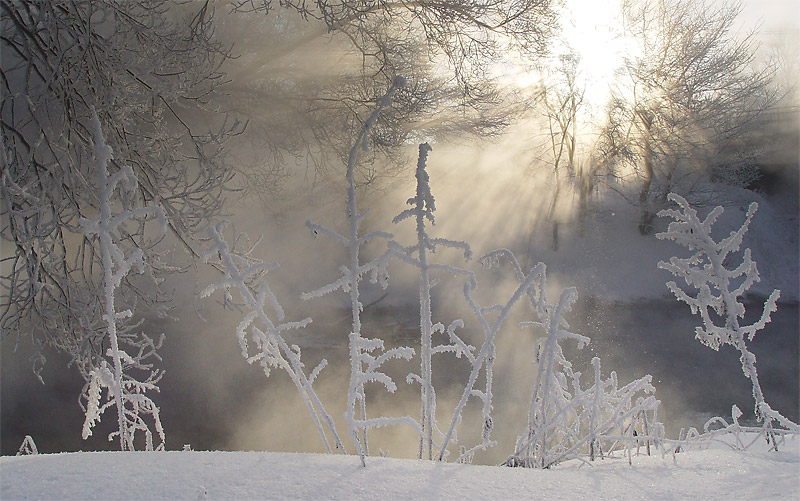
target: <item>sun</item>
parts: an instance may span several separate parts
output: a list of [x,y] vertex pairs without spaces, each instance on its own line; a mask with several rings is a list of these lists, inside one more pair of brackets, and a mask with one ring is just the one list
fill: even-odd
[[609,97],[616,78],[617,72],[624,64],[625,54],[631,50],[631,41],[625,37],[622,29],[621,6],[617,0],[602,1],[590,0],[567,0],[561,13],[561,24],[562,30],[553,51],[556,56],[571,52],[579,56],[578,71],[578,83],[585,88],[584,100],[591,106],[604,106]]
[[624,66],[626,56],[634,55],[636,43],[623,31],[621,0],[565,0],[559,7],[560,30],[551,41],[549,53],[544,59],[533,63],[522,54],[511,52],[508,58],[497,65],[496,70],[501,82],[516,89],[536,91],[542,85],[552,85],[547,73],[555,74],[563,56],[568,55],[577,56],[578,62],[576,80],[579,89],[584,92],[583,105],[595,112],[602,110],[608,102],[613,89],[617,87],[619,72]]

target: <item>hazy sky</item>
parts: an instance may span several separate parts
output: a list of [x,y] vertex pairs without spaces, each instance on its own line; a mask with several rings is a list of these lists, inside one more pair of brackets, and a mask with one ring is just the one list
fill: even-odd
[[754,22],[763,21],[763,26],[762,31],[766,32],[795,30],[800,30],[800,2],[797,0],[744,0],[743,3],[744,14]]

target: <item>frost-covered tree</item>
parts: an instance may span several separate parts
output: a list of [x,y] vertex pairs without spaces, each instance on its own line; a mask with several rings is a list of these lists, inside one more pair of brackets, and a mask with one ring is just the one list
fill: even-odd
[[579,114],[584,106],[585,87],[579,81],[579,68],[580,59],[578,55],[572,51],[559,57],[559,63],[554,68],[552,77],[546,82],[542,91],[541,102],[547,123],[547,147],[551,159],[546,162],[552,165],[551,191],[552,196],[547,213],[547,218],[552,224],[553,250],[558,250],[559,223],[556,218],[556,210],[559,205],[559,199],[562,189],[562,180],[565,170],[574,181],[581,181],[574,174],[578,158],[578,124]]
[[437,247],[447,247],[461,250],[467,260],[471,258],[471,251],[467,243],[438,238],[431,238],[426,229],[426,221],[434,225],[435,200],[431,192],[426,166],[427,156],[432,149],[427,143],[419,144],[419,154],[415,176],[417,181],[415,197],[410,198],[407,202],[411,207],[403,211],[392,220],[396,224],[408,219],[413,219],[416,224],[417,243],[404,248],[392,240],[390,244],[397,256],[416,267],[419,272],[420,342],[420,374],[409,374],[409,379],[417,382],[421,385],[420,438],[419,458],[426,456],[430,461],[433,457],[436,399],[432,379],[432,356],[437,353],[454,352],[459,356],[469,348],[455,334],[454,330],[457,323],[451,324],[447,330],[452,344],[433,345],[433,335],[438,332],[444,334],[444,326],[440,323],[432,324],[431,288],[437,283],[430,275],[432,271],[447,271],[453,274],[470,277],[471,273],[453,266],[433,263],[429,263],[429,254],[435,253]]
[[[284,322],[284,311],[269,287],[264,276],[269,271],[278,267],[277,262],[267,263],[249,257],[250,252],[240,254],[231,249],[223,236],[223,231],[228,221],[223,221],[215,226],[210,226],[207,230],[213,244],[202,256],[206,262],[214,259],[224,271],[224,277],[203,290],[199,295],[206,298],[218,290],[223,290],[227,301],[233,303],[232,290],[237,293],[248,313],[235,330],[244,358],[250,363],[259,362],[266,376],[270,375],[272,369],[281,369],[287,373],[297,388],[310,414],[327,451],[332,452],[330,443],[332,439],[334,449],[340,452],[344,450],[331,417],[324,408],[312,385],[322,369],[328,364],[324,358],[307,376],[302,362],[300,346],[287,344],[283,336],[284,331],[302,328],[311,323],[311,317],[295,322]],[[272,309],[279,323],[274,323],[267,314],[266,307]],[[251,348],[248,337],[255,346],[255,353],[251,355]]]
[[410,84],[397,93],[392,108],[384,111],[370,133],[370,153],[363,153],[355,174],[358,185],[373,185],[401,173],[406,165],[405,146],[422,138],[440,140],[457,136],[483,137],[500,134],[525,107],[512,88],[499,82],[496,65],[516,49],[524,49],[527,56],[536,59],[549,49],[548,40],[557,25],[552,0],[462,0],[442,2],[350,1],[234,0],[217,33],[234,43],[232,51],[238,56],[226,64],[232,78],[226,89],[232,98],[225,102],[247,119],[250,136],[259,146],[260,165],[247,169],[235,184],[247,194],[263,198],[275,190],[272,173],[305,167],[316,198],[338,192],[338,168],[347,158],[352,136],[396,75],[404,75]]
[[772,83],[776,68],[772,65],[760,66],[755,62],[758,46],[755,32],[737,34],[742,4],[734,1],[716,2],[689,0],[627,0],[623,9],[624,30],[635,49],[626,58],[624,76],[614,94],[620,105],[619,141],[634,152],[634,178],[639,191],[636,203],[640,212],[639,230],[650,234],[657,207],[665,205],[665,197],[676,186],[712,176],[724,182],[738,183],[747,178],[741,173],[742,161],[733,161],[733,152],[754,158],[756,151],[741,147],[746,137],[758,131],[763,124],[766,110],[776,103],[780,93]]
[[[352,131],[397,74],[407,75],[412,83],[399,93],[399,103],[372,128],[372,151],[391,161],[410,138],[410,121],[425,127],[425,135],[464,133],[493,134],[503,129],[512,116],[493,79],[493,65],[510,44],[541,54],[556,21],[548,0],[422,3],[238,0],[226,2],[163,0],[4,0],[0,1],[0,64],[2,156],[0,183],[0,235],[13,249],[1,258],[0,282],[8,293],[0,298],[0,335],[30,335],[37,344],[55,347],[76,357],[90,358],[102,349],[90,336],[98,307],[91,278],[82,273],[92,249],[86,241],[73,245],[80,217],[91,217],[96,209],[86,183],[90,156],[88,106],[95,103],[119,163],[130,166],[139,178],[139,197],[159,204],[167,212],[170,234],[193,258],[198,256],[192,236],[220,215],[228,187],[265,199],[280,193],[295,161],[315,167],[314,184],[331,182],[324,168],[347,156]],[[119,291],[163,311],[170,302],[124,280]],[[254,161],[227,162],[234,136],[255,142]],[[378,177],[378,169],[365,160],[356,171],[357,184],[368,184]],[[141,242],[142,235],[132,234],[128,242],[143,249],[153,270],[169,272]],[[311,57],[318,57],[330,65],[315,65]]]
[[[160,439],[159,449],[164,447],[164,433],[160,420],[159,409],[146,393],[159,390],[157,385],[163,374],[163,370],[155,369],[149,359],[154,358],[160,360],[157,351],[163,341],[163,333],[157,342],[142,332],[133,332],[139,325],[119,325],[134,314],[130,309],[118,312],[115,302],[115,292],[126,275],[135,267],[141,274],[145,265],[143,253],[139,248],[127,255],[116,243],[129,234],[125,226],[133,221],[149,218],[159,218],[163,228],[166,224],[163,210],[156,206],[123,208],[116,213],[115,192],[124,190],[135,193],[138,185],[136,176],[130,167],[125,167],[111,174],[108,169],[113,156],[112,149],[105,142],[98,116],[92,106],[91,132],[93,137],[96,169],[95,177],[99,193],[99,214],[91,219],[81,219],[84,236],[96,239],[103,276],[103,318],[105,331],[110,347],[89,372],[85,388],[86,408],[82,435],[85,440],[92,434],[92,428],[106,410],[113,407],[117,411],[118,429],[109,435],[109,441],[118,436],[121,451],[134,450],[135,433],[139,431],[145,433],[145,450],[153,450],[152,432],[145,419],[146,414],[151,416],[154,428]],[[137,379],[131,372],[144,372],[145,378]],[[103,388],[107,390],[105,401],[101,403]]]
[[364,123],[350,151],[346,170],[347,192],[346,206],[347,236],[309,221],[305,225],[317,234],[323,234],[337,241],[348,249],[348,264],[341,267],[344,276],[334,282],[311,292],[303,294],[304,299],[316,298],[340,289],[349,294],[352,325],[349,335],[350,377],[345,415],[349,435],[361,460],[362,466],[365,466],[365,456],[369,455],[367,431],[371,428],[401,423],[417,424],[410,417],[394,418],[381,417],[369,418],[367,414],[366,396],[364,387],[366,383],[375,382],[382,384],[390,393],[396,391],[396,385],[391,378],[380,370],[385,361],[395,358],[410,359],[414,351],[410,348],[402,347],[385,350],[383,340],[363,336],[361,330],[361,310],[359,283],[365,274],[370,274],[373,282],[379,282],[385,288],[388,284],[388,252],[379,258],[363,264],[360,255],[361,246],[377,238],[391,239],[393,235],[377,230],[360,236],[359,227],[367,212],[358,212],[354,171],[356,166],[359,149],[368,150],[368,134],[383,109],[391,106],[394,93],[405,85],[405,78],[397,76],[384,96],[380,99],[376,108]]
[[[106,143],[114,149],[115,158],[109,160],[111,169],[127,166],[137,177],[136,196],[145,202],[158,204],[167,214],[169,231],[188,248],[191,231],[202,228],[221,208],[225,187],[234,172],[224,165],[226,140],[242,131],[242,125],[221,112],[214,99],[225,78],[220,66],[228,57],[228,48],[214,38],[213,7],[210,3],[151,0],[1,0],[0,5],[0,131],[2,135],[0,186],[0,234],[5,250],[0,262],[0,336],[30,336],[36,344],[53,347],[85,362],[102,352],[101,340],[93,337],[101,306],[91,266],[92,255],[101,252],[92,240],[81,237],[80,218],[92,218],[99,208],[92,182],[92,129],[89,106],[96,104]],[[116,244],[127,251],[142,250],[149,262],[148,274],[175,271],[160,260],[143,229],[130,227],[130,234]],[[167,305],[163,295],[124,276],[116,293],[160,312]]]
[[[420,76],[418,85],[424,86],[426,80],[444,83],[450,95],[454,82],[463,108],[452,108],[455,113],[469,113],[468,108],[494,96],[496,90],[489,80],[492,65],[503,57],[508,50],[521,50],[533,55],[542,55],[548,51],[547,43],[556,25],[556,14],[549,0],[451,0],[444,2],[397,2],[389,0],[378,0],[366,3],[361,0],[279,0],[235,0],[237,10],[245,12],[256,11],[270,13],[283,10],[296,12],[304,19],[321,23],[327,33],[347,39],[360,58],[361,73],[381,82],[405,68]],[[439,63],[420,72],[421,62],[404,60],[410,56],[417,60]],[[435,75],[443,69],[449,70],[444,82]],[[439,94],[438,98],[446,100],[453,96]],[[454,116],[447,119],[452,123]]]
[[712,235],[712,227],[725,209],[718,205],[701,221],[696,211],[681,195],[670,193],[668,199],[678,205],[678,209],[666,209],[659,212],[659,216],[673,219],[665,232],[655,235],[660,239],[671,240],[689,249],[693,254],[686,258],[672,257],[669,262],[659,262],[658,266],[683,279],[685,285],[680,286],[671,281],[666,284],[678,300],[686,303],[690,306],[692,313],[701,317],[703,325],[695,328],[696,338],[705,345],[716,350],[727,343],[739,351],[743,373],[751,381],[755,407],[755,416],[763,425],[763,431],[776,449],[775,436],[771,431],[774,423],[795,432],[800,431],[800,427],[771,408],[765,399],[758,378],[755,355],[748,349],[747,343],[771,321],[771,313],[776,311],[780,291],[775,289],[766,300],[760,318],[748,326],[741,324],[745,314],[745,307],[741,299],[754,283],[760,281],[759,271],[748,247],[742,252],[740,264],[734,265],[743,240],[758,206],[756,202],[751,203],[741,226],[720,241],[716,241]]

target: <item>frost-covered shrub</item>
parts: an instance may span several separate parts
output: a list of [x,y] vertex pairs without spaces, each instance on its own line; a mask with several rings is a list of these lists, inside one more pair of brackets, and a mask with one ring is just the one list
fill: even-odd
[[[311,317],[295,322],[284,322],[284,312],[276,297],[269,288],[265,278],[267,272],[278,267],[277,263],[265,263],[250,257],[249,253],[239,254],[230,248],[222,233],[228,221],[223,221],[206,230],[213,244],[202,256],[205,262],[213,260],[224,272],[223,278],[207,287],[200,293],[200,297],[207,297],[218,290],[223,290],[227,301],[234,302],[232,291],[237,293],[247,313],[236,329],[236,333],[243,356],[250,365],[258,361],[267,377],[273,369],[284,370],[295,385],[309,412],[327,451],[332,452],[330,443],[332,439],[334,449],[345,452],[331,417],[325,410],[312,385],[322,369],[328,364],[324,358],[307,376],[301,358],[301,348],[296,345],[289,346],[281,334],[288,330],[302,328],[311,323]],[[278,323],[272,322],[265,308],[271,308]],[[253,351],[248,339],[256,346]]]
[[563,315],[569,311],[577,298],[577,289],[570,288],[563,291],[557,304],[547,304],[545,296],[545,266],[540,262],[535,269],[537,277],[534,287],[528,291],[540,320],[536,322],[523,322],[521,327],[541,327],[545,334],[536,344],[536,362],[538,369],[530,404],[525,434],[518,439],[513,461],[527,467],[547,467],[552,461],[550,448],[563,449],[563,445],[577,440],[579,421],[576,408],[571,401],[570,385],[578,386],[579,373],[573,373],[571,363],[566,360],[559,342],[568,339],[576,341],[579,349],[589,342],[588,337],[567,331],[568,325]]
[[[115,214],[115,193],[120,186],[130,193],[136,193],[137,179],[130,167],[125,167],[111,175],[108,170],[108,165],[113,156],[112,150],[105,142],[96,112],[93,107],[91,122],[96,163],[97,185],[99,189],[99,214],[90,220],[80,219],[84,235],[98,238],[103,277],[103,320],[111,347],[91,370],[83,393],[86,403],[82,437],[86,440],[92,433],[92,428],[107,409],[113,407],[117,409],[118,429],[109,435],[109,441],[118,436],[121,450],[133,450],[136,431],[144,432],[146,450],[153,450],[153,434],[144,416],[150,415],[160,442],[158,448],[163,449],[165,436],[160,420],[160,409],[145,393],[159,390],[158,385],[164,370],[155,369],[150,359],[161,360],[157,353],[163,341],[163,333],[157,342],[142,332],[136,332],[140,324],[126,325],[122,322],[134,315],[130,308],[118,313],[115,304],[115,291],[124,277],[135,267],[141,274],[145,265],[142,251],[137,249],[126,256],[116,241],[118,234],[125,235],[124,226],[129,221],[156,217],[162,221],[162,232],[166,222],[162,210],[158,207],[123,208]],[[134,377],[131,372],[144,374],[141,378]],[[103,389],[107,390],[104,400]]]
[[[704,449],[713,443],[726,445],[735,450],[747,450],[767,435],[763,426],[747,426],[740,423],[739,419],[744,413],[734,404],[731,410],[731,422],[729,423],[721,417],[713,417],[704,424],[702,434],[695,428],[681,429],[678,439],[665,441],[671,445],[673,454],[692,449]],[[790,429],[782,429],[774,428],[769,430],[771,443],[769,449],[776,449],[784,444],[787,435],[795,435],[798,431]]]
[[525,277],[511,251],[500,250],[489,254],[482,259],[489,264],[497,264],[502,257],[511,263],[521,284],[526,285],[524,291],[540,320],[533,322],[521,322],[520,327],[540,327],[545,335],[536,342],[537,375],[532,392],[525,432],[518,438],[514,453],[503,464],[510,466],[548,468],[562,461],[587,452],[591,460],[605,451],[610,452],[620,444],[629,452],[633,444],[645,443],[649,451],[650,443],[658,441],[663,434],[663,428],[657,421],[657,410],[660,402],[647,393],[655,392],[649,374],[619,389],[615,372],[606,380],[601,379],[600,360],[596,356],[592,361],[594,372],[594,383],[589,389],[581,389],[580,372],[573,371],[572,363],[567,360],[559,342],[573,339],[580,349],[591,341],[588,337],[570,332],[564,315],[569,312],[577,297],[577,289],[569,288],[561,292],[558,303],[550,304],[546,298],[546,266],[540,262]]
[[[495,340],[511,309],[526,295],[526,291],[533,285],[537,277],[537,269],[532,270],[525,276],[513,255],[510,251],[504,249],[481,256],[480,261],[486,267],[498,261],[500,255],[508,255],[513,263],[520,284],[505,303],[482,307],[476,302],[473,295],[477,289],[477,282],[473,274],[464,284],[463,289],[465,299],[483,332],[484,340],[480,348],[475,353],[455,336],[451,334],[452,341],[461,347],[460,351],[471,364],[472,368],[447,430],[442,439],[442,443],[436,456],[436,460],[444,460],[448,454],[447,448],[450,442],[456,443],[456,428],[461,419],[462,412],[470,396],[477,398],[482,406],[482,425],[481,442],[470,448],[460,447],[458,462],[470,462],[475,452],[486,449],[496,444],[491,438],[494,424],[491,414],[493,397],[493,371],[496,353]],[[479,391],[476,387],[480,373],[484,373],[484,389]],[[496,314],[493,321],[486,317],[491,314]]]
[[655,389],[652,385],[652,376],[648,375],[635,380],[620,388],[618,386],[616,373],[612,371],[609,377],[604,380],[601,376],[600,359],[596,356],[592,360],[594,372],[594,384],[586,390],[580,390],[577,379],[573,404],[580,407],[579,418],[581,425],[580,438],[562,453],[552,464],[570,457],[588,445],[589,460],[593,460],[617,449],[624,450],[630,462],[631,451],[635,445],[638,452],[640,446],[644,444],[647,455],[651,454],[651,443],[659,448],[664,438],[664,427],[658,420],[658,410],[661,402],[654,397]]
[[384,289],[388,284],[387,266],[390,253],[363,264],[359,253],[362,246],[377,238],[391,239],[393,235],[380,231],[370,232],[364,235],[359,235],[359,227],[367,212],[358,212],[355,187],[354,172],[359,148],[368,149],[368,134],[383,109],[391,105],[396,90],[405,85],[405,78],[398,76],[386,94],[380,99],[377,107],[364,123],[349,153],[346,175],[347,187],[346,215],[347,225],[347,236],[309,221],[305,225],[317,234],[323,234],[335,240],[348,249],[348,263],[341,267],[342,277],[334,282],[309,293],[303,294],[304,299],[316,298],[340,289],[349,295],[352,318],[352,327],[348,337],[350,362],[351,367],[345,415],[349,435],[364,466],[365,456],[369,455],[367,431],[371,428],[401,423],[408,423],[417,428],[417,423],[409,417],[392,418],[382,417],[368,418],[364,385],[370,382],[380,383],[390,392],[396,391],[396,385],[390,377],[380,370],[385,361],[395,358],[410,359],[413,355],[413,349],[403,347],[386,350],[382,340],[363,336],[361,330],[361,310],[359,283],[365,274],[370,274],[373,283],[379,282]]
[[419,154],[416,172],[416,196],[406,201],[411,207],[403,211],[392,220],[396,224],[411,218],[416,224],[417,243],[406,248],[393,241],[389,243],[396,256],[416,267],[419,273],[420,351],[420,374],[409,374],[407,381],[419,383],[421,388],[420,425],[420,444],[418,458],[433,459],[434,431],[439,441],[443,436],[436,423],[436,398],[432,380],[432,355],[450,352],[460,358],[462,354],[470,354],[474,348],[465,344],[455,333],[455,328],[464,324],[460,319],[450,324],[447,330],[448,343],[433,346],[433,335],[437,333],[444,335],[445,329],[442,323],[433,324],[432,317],[431,290],[437,281],[430,276],[431,272],[445,271],[457,276],[472,277],[470,272],[448,265],[429,263],[429,255],[435,253],[438,247],[447,247],[462,250],[467,261],[471,256],[471,251],[467,243],[438,238],[431,238],[426,229],[426,220],[433,226],[434,222],[435,201],[430,188],[426,166],[427,154],[432,149],[427,143],[419,144]]
[[673,280],[666,284],[679,301],[683,301],[689,305],[693,314],[700,315],[704,325],[696,327],[696,339],[715,350],[726,343],[739,350],[743,373],[751,380],[757,420],[763,423],[762,434],[777,448],[773,431],[773,423],[795,433],[800,432],[800,427],[771,408],[765,400],[758,378],[755,355],[749,351],[747,344],[771,319],[771,313],[776,310],[780,291],[774,289],[766,301],[760,319],[749,325],[740,324],[745,314],[745,307],[740,299],[760,277],[749,247],[743,250],[740,264],[733,266],[745,235],[758,206],[756,202],[751,203],[741,226],[718,242],[712,236],[712,227],[724,210],[720,205],[716,207],[701,221],[696,212],[682,196],[670,192],[668,199],[678,205],[679,209],[666,209],[659,212],[659,216],[672,218],[667,230],[655,236],[660,239],[672,240],[690,250],[693,254],[686,258],[672,257],[669,262],[659,262],[658,266],[683,279],[685,286],[679,286]]

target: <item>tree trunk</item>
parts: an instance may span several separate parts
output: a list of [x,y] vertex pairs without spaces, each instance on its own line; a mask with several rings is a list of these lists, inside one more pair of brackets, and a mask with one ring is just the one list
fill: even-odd
[[643,236],[652,233],[654,216],[650,209],[650,192],[653,180],[655,176],[653,161],[653,155],[650,143],[651,138],[650,133],[651,120],[647,117],[642,117],[642,121],[645,131],[644,154],[644,181],[640,192],[639,199],[640,210],[639,231]]

